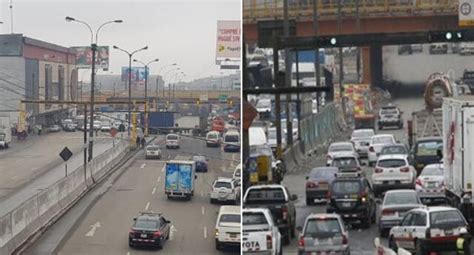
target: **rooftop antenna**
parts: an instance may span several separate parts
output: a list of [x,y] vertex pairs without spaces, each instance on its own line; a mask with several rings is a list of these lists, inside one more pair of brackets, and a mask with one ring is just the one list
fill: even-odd
[[11,32],[13,35],[13,8],[12,4],[13,0],[10,0],[10,4],[9,9],[10,7],[11,22]]

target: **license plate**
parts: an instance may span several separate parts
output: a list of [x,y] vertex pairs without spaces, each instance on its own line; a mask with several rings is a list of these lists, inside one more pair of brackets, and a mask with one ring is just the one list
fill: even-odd
[[344,207],[350,207],[351,205],[351,203],[349,202],[343,202],[342,205]]
[[141,234],[140,237],[143,238],[147,238],[147,234]]
[[322,245],[332,245],[333,243],[332,238],[328,238],[324,239],[315,239],[314,244],[315,246]]
[[328,188],[328,184],[319,184],[319,188],[322,189],[327,189]]
[[388,184],[391,185],[395,184],[395,181],[388,181]]
[[235,234],[230,234],[230,238],[236,238],[238,236]]
[[445,230],[444,232],[446,236],[452,236],[453,234],[453,230]]

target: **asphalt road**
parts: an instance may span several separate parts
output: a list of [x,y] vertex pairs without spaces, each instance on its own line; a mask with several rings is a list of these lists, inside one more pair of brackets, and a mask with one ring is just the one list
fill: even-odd
[[[58,254],[150,254],[157,251],[152,249],[137,249],[128,247],[128,232],[132,223],[132,219],[141,211],[148,211],[161,212],[172,222],[173,230],[170,239],[159,252],[163,254],[225,254],[215,250],[214,231],[219,205],[210,204],[209,194],[212,183],[217,177],[231,177],[234,170],[240,160],[239,153],[225,153],[218,148],[207,148],[204,141],[191,138],[183,138],[180,149],[174,150],[162,149],[163,155],[163,160],[145,160],[142,152],[116,182],[112,186],[94,205],[77,225],[69,236],[58,250]],[[198,173],[195,189],[195,194],[191,201],[173,201],[167,200],[164,190],[164,161],[171,159],[189,159],[196,153],[207,156],[209,160],[209,171],[205,173]],[[230,250],[225,252],[238,254],[238,250]]]

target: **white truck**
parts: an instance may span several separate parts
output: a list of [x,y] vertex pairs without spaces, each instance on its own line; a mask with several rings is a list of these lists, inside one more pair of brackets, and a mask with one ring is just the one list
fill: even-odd
[[7,148],[9,148],[11,141],[11,131],[10,118],[8,117],[0,117],[0,147],[4,149]]
[[281,239],[281,235],[273,220],[270,210],[266,208],[244,208],[242,211],[243,220],[242,221],[242,250],[243,254],[254,254],[257,252],[260,254],[265,254],[278,255],[283,254]]
[[471,226],[473,226],[474,210],[473,204],[474,192],[473,188],[474,180],[474,163],[473,159],[474,151],[474,96],[465,96],[456,98],[444,98],[442,107],[443,113],[443,155],[445,192],[449,203],[460,210],[468,221]]

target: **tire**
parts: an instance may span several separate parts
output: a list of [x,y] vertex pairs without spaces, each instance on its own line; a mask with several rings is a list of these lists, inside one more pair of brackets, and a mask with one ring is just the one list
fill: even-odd
[[295,226],[294,222],[293,224],[290,228],[290,230],[291,238],[295,238],[296,236],[294,224]]
[[370,211],[367,216],[367,218],[366,218],[362,220],[361,219],[362,228],[366,229],[370,228],[372,218],[372,214],[371,216]]
[[396,252],[398,252],[398,248],[394,240],[393,241],[393,237],[392,235],[389,239],[389,248]]
[[371,223],[374,224],[376,223],[376,206],[374,206],[374,211],[371,218]]
[[306,199],[306,205],[309,206],[313,205],[314,203],[313,204],[314,200],[315,199],[307,198]]
[[286,245],[290,244],[291,240],[291,235],[290,231],[291,232],[289,228],[283,236],[282,235],[283,243]]
[[219,241],[216,239],[216,241],[215,246],[216,250],[221,250],[221,246]]
[[211,197],[210,202],[211,204],[215,204],[216,203],[215,199],[212,199]]
[[415,243],[415,254],[418,255],[423,255],[427,254],[425,250],[421,241],[420,240],[416,240]]
[[379,236],[384,238],[388,236],[389,232],[388,229],[380,229],[379,227]]
[[280,252],[278,252],[278,255],[283,255],[283,248],[281,244],[280,245]]

